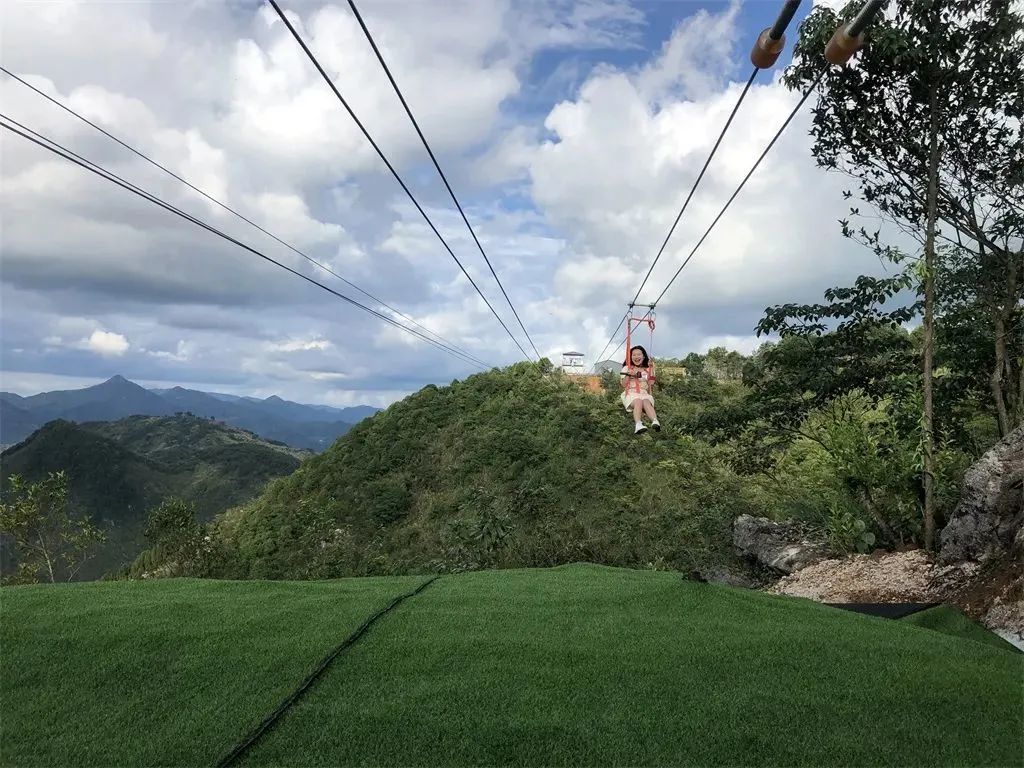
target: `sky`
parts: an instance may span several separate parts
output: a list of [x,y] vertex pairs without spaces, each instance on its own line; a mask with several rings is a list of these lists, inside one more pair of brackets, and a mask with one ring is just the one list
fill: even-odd
[[[540,353],[559,363],[563,350],[585,351],[591,365],[631,300],[750,72],[749,49],[758,32],[773,22],[782,0],[711,1],[661,0],[360,0],[359,8]],[[8,68],[332,270],[491,366],[524,359],[268,5],[257,2],[36,2],[0,0],[0,61]],[[118,373],[148,386],[182,386],[340,406],[388,404],[430,383],[444,384],[480,370],[386,324],[250,254],[4,131],[0,137],[0,369],[0,388],[22,394],[90,385]],[[840,236],[845,180],[816,168],[810,153],[809,102],[660,304],[654,355],[679,356],[721,345],[749,354],[762,342],[752,331],[768,304],[819,300],[823,290],[884,269],[868,251]],[[345,2],[280,0],[291,20],[509,328],[532,351]],[[2,112],[285,264],[379,310],[378,305],[4,75],[0,75]],[[789,49],[773,70],[760,73],[640,300],[655,298],[799,98],[779,82]]]

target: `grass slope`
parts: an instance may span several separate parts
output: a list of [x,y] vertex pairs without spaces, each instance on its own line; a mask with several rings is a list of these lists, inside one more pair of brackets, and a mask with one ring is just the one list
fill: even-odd
[[1022,660],[1011,653],[891,621],[846,614],[813,603],[682,581],[677,575],[573,565],[546,571],[479,572],[440,580],[415,600],[406,602],[374,628],[372,640],[355,646],[250,754],[247,765],[391,765],[1018,765],[1022,764]]
[[[898,622],[851,614],[806,601],[683,581],[678,574],[573,564],[552,569],[478,572],[444,577],[376,623],[242,759],[252,765],[725,765],[1022,765],[1023,659],[993,647]],[[4,589],[0,655],[4,708],[0,760],[4,765],[211,765],[291,690],[321,657],[376,608],[421,583],[417,578],[373,578],[307,583],[169,581]]]
[[1020,653],[1019,649],[998,635],[986,629],[970,619],[953,606],[941,605],[936,607],[913,614],[902,619],[905,623],[956,636],[987,644],[1012,653]]
[[7,766],[164,766],[211,765],[280,702],[334,645],[354,630],[370,614],[423,581],[415,576],[313,583],[248,583],[182,580],[4,587],[0,628],[0,691],[4,707],[0,728],[0,764]]

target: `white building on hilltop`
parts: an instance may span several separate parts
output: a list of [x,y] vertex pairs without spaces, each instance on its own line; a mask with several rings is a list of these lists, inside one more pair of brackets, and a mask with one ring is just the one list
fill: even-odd
[[581,375],[585,373],[584,358],[584,354],[579,352],[570,351],[562,353],[561,369],[568,374],[572,374]]

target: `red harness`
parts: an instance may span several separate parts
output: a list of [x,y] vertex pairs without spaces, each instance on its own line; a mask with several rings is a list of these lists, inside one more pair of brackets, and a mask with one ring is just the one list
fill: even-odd
[[[626,363],[630,380],[627,384],[626,392],[632,387],[634,392],[638,394],[645,393],[641,386],[641,379],[636,374],[647,371],[648,393],[655,381],[655,369],[653,357],[650,352],[653,348],[653,334],[655,327],[655,314],[652,306],[644,316],[638,318],[633,316],[634,307],[630,305],[628,315],[626,341],[627,358]],[[650,330],[649,357],[649,366],[645,368],[632,364],[632,338],[633,330],[642,324],[646,324]]]

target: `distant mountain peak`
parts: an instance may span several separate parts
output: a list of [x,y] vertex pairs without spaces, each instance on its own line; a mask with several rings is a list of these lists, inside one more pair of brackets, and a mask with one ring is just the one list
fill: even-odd
[[263,399],[210,393],[178,386],[167,389],[146,389],[121,375],[115,375],[103,382],[82,389],[44,393],[26,398],[11,396],[2,398],[3,422],[0,426],[0,444],[18,443],[48,421],[59,418],[78,423],[115,420],[135,415],[166,416],[179,412],[189,412],[203,418],[212,418],[255,433],[267,439],[310,450],[322,450],[347,431],[351,425],[376,411],[370,408],[340,409],[296,403],[275,395]]
[[98,385],[95,385],[94,389],[110,389],[127,390],[147,392],[144,388],[121,375],[115,375]]

